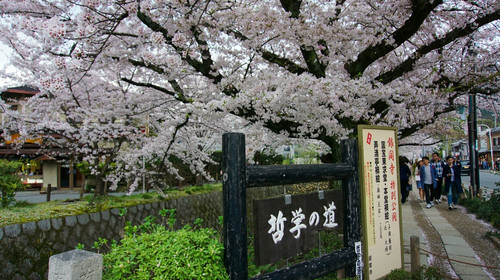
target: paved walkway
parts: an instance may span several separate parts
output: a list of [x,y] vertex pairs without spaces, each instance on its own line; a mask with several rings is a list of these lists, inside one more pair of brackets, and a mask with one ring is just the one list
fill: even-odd
[[[481,264],[476,258],[473,250],[458,231],[439,213],[439,210],[434,207],[430,209],[425,208],[426,204],[420,203],[419,205],[427,219],[441,236],[441,239],[449,259],[451,259],[476,264]],[[404,252],[405,268],[409,271],[411,266],[410,247],[410,236],[414,235],[420,237],[420,248],[430,252],[427,241],[424,236],[424,232],[419,226],[415,218],[415,214],[410,203],[402,204]],[[487,275],[481,267],[464,264],[459,262],[451,261],[451,265],[459,279],[466,280],[487,280],[494,279]],[[421,250],[420,256],[420,260],[421,265],[429,265],[429,263],[434,257]],[[419,197],[415,187],[410,194],[410,200],[415,200]]]

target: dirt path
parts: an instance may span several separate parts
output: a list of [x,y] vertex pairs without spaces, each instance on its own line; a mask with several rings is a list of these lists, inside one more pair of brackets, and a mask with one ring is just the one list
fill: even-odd
[[442,275],[446,275],[450,279],[459,279],[448,260],[440,258],[434,257],[434,255],[445,255],[447,254],[442,240],[440,235],[427,218],[423,211],[424,210],[418,201],[413,200],[410,201],[410,202],[415,219],[422,230],[427,242],[429,249],[432,253],[428,255],[428,260],[429,264],[436,268],[440,271]]
[[[451,211],[448,208],[446,202],[434,206],[438,209],[440,215],[445,218],[448,223],[453,226],[474,251],[477,259],[484,265],[494,267],[500,267],[500,249],[486,237],[486,233],[494,228],[491,225],[483,221],[475,219],[475,216],[467,213],[464,207],[458,206],[458,209]],[[419,227],[422,229],[426,238],[431,252],[428,257],[430,264],[438,269],[447,279],[460,279],[454,271],[450,262],[446,259],[441,258],[436,256],[446,256],[447,253],[440,234],[425,215],[425,205],[420,203],[413,198],[410,202],[412,210]],[[494,279],[500,279],[500,269],[485,268],[487,274]]]
[[[465,208],[461,206],[452,211],[449,210],[446,203],[441,203],[437,208],[442,216],[458,231],[473,250],[481,263],[487,266],[496,267],[500,267],[500,250],[491,240],[486,237],[486,233],[494,229],[490,224],[489,224],[481,220],[476,219],[474,215],[467,213]],[[486,268],[487,273],[495,279],[500,279],[500,269],[496,269]]]

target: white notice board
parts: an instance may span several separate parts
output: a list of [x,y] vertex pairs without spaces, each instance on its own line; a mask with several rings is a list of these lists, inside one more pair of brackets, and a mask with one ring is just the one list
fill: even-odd
[[399,178],[399,168],[397,142],[397,129],[393,127],[363,126],[358,126],[358,137],[360,161],[360,182],[362,207],[361,212],[363,228],[363,247],[364,279],[378,279],[384,277],[394,269],[403,268],[404,264],[403,258],[401,208],[401,196]]

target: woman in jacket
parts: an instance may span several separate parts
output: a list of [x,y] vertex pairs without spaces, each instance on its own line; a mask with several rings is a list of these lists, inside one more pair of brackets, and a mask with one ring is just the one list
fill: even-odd
[[447,158],[447,163],[443,169],[443,178],[445,178],[445,194],[447,194],[448,200],[448,209],[453,210],[458,202],[458,194],[462,192],[461,182],[460,165],[454,165],[453,159],[450,155]]

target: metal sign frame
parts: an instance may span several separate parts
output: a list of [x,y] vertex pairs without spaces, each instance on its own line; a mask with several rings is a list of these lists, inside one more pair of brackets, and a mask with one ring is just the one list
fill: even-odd
[[356,139],[343,140],[341,144],[342,158],[342,163],[331,164],[273,166],[246,166],[245,137],[243,133],[224,133],[223,138],[223,213],[224,262],[231,280],[248,280],[247,243],[246,190],[248,188],[334,180],[342,180],[344,212],[343,230],[344,234],[344,248],[338,251],[263,275],[251,279],[314,279],[343,268],[345,268],[347,276],[354,277],[360,269],[359,255],[359,242],[361,238],[360,201],[358,177],[358,152]]

